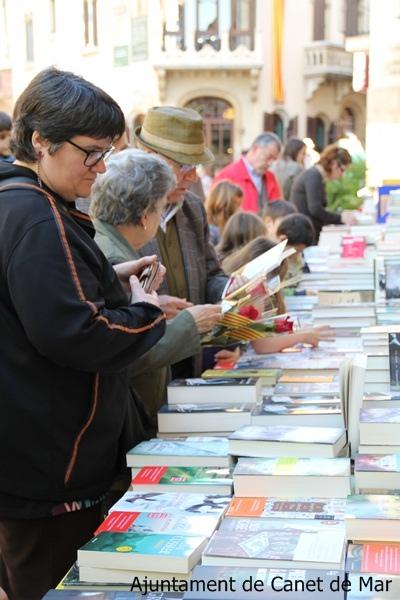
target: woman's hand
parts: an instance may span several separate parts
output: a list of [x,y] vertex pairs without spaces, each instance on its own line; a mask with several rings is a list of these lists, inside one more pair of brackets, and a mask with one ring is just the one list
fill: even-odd
[[168,295],[160,295],[159,298],[161,308],[166,315],[167,320],[171,319],[177,315],[183,310],[193,306],[193,304],[185,299],[180,298]]
[[222,318],[221,306],[217,305],[208,304],[204,305],[196,305],[186,309],[192,316],[196,324],[199,333],[204,333],[212,329],[215,324]]
[[117,265],[114,265],[114,269],[118,277],[126,292],[131,293],[130,278],[133,275],[140,275],[143,269],[157,261],[157,255],[151,255],[153,256],[148,256],[135,260],[124,262]]
[[139,282],[138,278],[133,274],[129,279],[129,287],[131,294],[131,303],[142,302],[146,302],[155,306],[159,308],[160,304],[158,297],[155,291],[150,293],[146,293]]
[[355,211],[348,210],[344,210],[341,214],[341,219],[343,224],[349,226],[357,224],[357,219]]
[[335,339],[334,330],[328,325],[323,325],[315,327],[309,329],[299,330],[302,335],[302,339],[303,343],[307,343],[313,346],[318,346],[319,342],[324,341],[331,340]]

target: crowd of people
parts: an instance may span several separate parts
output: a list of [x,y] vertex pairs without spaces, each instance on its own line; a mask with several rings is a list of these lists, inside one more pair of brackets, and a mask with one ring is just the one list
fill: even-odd
[[[131,148],[127,139],[125,118],[118,104],[102,89],[71,73],[52,68],[39,72],[17,100],[12,119],[0,112],[0,316],[2,333],[0,340],[0,580],[9,600],[34,600],[56,585],[75,560],[78,547],[87,542],[102,519],[107,493],[124,471],[125,452],[135,444],[155,434],[157,411],[165,399],[166,385],[171,378],[198,376],[202,369],[201,335],[211,330],[221,318],[220,299],[230,274],[283,239],[298,252],[284,263],[276,276],[291,278],[306,267],[300,253],[315,242],[323,224],[353,221],[353,213],[333,214],[326,209],[325,180],[341,177],[352,160],[347,151],[332,145],[323,152],[317,165],[304,170],[305,144],[300,140],[290,139],[284,149],[275,133],[262,132],[242,158],[221,170],[211,184],[204,203],[193,191],[198,167],[211,165],[214,159],[205,142],[202,118],[193,109],[170,107],[152,107],[134,133]],[[331,336],[330,328],[322,327],[254,341],[255,352],[275,352],[302,341],[314,345]],[[146,267],[156,274],[146,292],[139,280]],[[284,297],[278,293],[275,300],[279,312],[285,312]],[[89,206],[89,215],[77,208],[81,201]]]

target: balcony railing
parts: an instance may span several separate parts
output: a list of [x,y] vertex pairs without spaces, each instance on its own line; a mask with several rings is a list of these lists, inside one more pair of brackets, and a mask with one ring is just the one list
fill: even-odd
[[177,44],[175,39],[164,38],[164,43],[154,58],[155,66],[169,70],[176,69],[182,70],[191,68],[204,69],[222,68],[233,69],[250,69],[262,67],[262,58],[260,33],[254,32],[254,49],[250,49],[246,44],[240,44],[232,50],[232,39],[230,30],[223,31],[207,39],[194,30],[186,32],[185,43]]
[[352,63],[353,59],[352,54],[346,51],[343,47],[326,42],[316,42],[305,48],[305,62],[304,73],[305,77],[341,78],[351,78],[353,73],[353,68]]

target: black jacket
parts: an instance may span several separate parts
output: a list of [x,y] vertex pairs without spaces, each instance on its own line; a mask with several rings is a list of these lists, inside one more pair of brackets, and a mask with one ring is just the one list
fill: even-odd
[[322,176],[318,168],[314,166],[302,172],[295,178],[291,189],[290,200],[297,208],[299,212],[309,217],[313,223],[316,234],[316,242],[318,240],[321,229],[325,225],[342,223],[340,214],[326,210],[327,200],[325,188]]
[[162,336],[165,327],[164,316],[158,308],[146,303],[128,305],[127,297],[113,269],[74,213],[72,205],[33,188],[3,189],[20,178],[30,178],[32,185],[38,185],[30,169],[0,164],[0,274],[0,493],[23,498],[58,502],[96,497],[106,491],[114,478],[121,452],[126,450],[121,443],[127,411],[129,393],[125,368],[146,351]]

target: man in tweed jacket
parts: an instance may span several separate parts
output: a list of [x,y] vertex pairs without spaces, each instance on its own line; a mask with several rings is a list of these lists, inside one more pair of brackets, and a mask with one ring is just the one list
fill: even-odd
[[[169,319],[192,304],[217,303],[226,284],[227,278],[220,266],[214,250],[209,241],[208,225],[203,204],[197,196],[189,191],[189,187],[197,180],[196,165],[212,162],[214,157],[205,145],[202,119],[195,110],[168,106],[151,108],[148,112],[142,126],[135,130],[137,145],[150,152],[156,153],[167,161],[174,171],[178,185],[169,197],[169,202],[163,216],[156,238],[144,246],[140,251],[141,256],[157,254],[167,270],[163,285],[159,290],[161,305]],[[189,374],[188,368],[174,373],[183,376]]]

